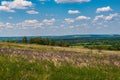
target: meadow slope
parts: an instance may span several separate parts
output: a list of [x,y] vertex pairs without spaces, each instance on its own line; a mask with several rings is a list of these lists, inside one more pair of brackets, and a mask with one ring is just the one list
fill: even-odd
[[98,50],[92,50],[82,48],[60,47],[46,46],[31,44],[24,44],[0,42],[0,80],[120,80],[120,51],[111,51],[103,50],[99,52]]

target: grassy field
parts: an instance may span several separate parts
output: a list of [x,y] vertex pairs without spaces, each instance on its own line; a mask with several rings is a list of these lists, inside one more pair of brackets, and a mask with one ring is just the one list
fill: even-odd
[[70,48],[63,47],[59,47],[45,46],[32,44],[24,44],[10,43],[0,42],[0,80],[120,80],[120,51],[111,51],[103,50],[100,52],[97,50],[91,50],[79,47],[68,47]]

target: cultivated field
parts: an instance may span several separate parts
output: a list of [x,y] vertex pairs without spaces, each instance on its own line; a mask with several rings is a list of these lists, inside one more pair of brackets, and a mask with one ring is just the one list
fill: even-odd
[[75,48],[67,47],[58,47],[46,46],[31,44],[24,44],[12,43],[0,42],[0,80],[120,80],[120,51],[114,51],[100,50],[102,51],[96,50],[92,50],[83,48],[73,47]]

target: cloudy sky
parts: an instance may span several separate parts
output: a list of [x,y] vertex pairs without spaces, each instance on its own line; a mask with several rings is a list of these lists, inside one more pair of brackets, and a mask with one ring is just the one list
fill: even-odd
[[58,35],[63,35],[82,34],[120,34],[120,0],[0,0],[0,36],[39,36]]

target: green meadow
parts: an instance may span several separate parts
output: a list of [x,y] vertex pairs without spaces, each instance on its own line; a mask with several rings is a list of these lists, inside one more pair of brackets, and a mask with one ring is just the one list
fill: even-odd
[[96,50],[93,50],[91,54],[91,50],[79,47],[59,47],[47,46],[32,44],[24,44],[14,43],[0,42],[0,80],[120,80],[120,58],[119,51],[110,51],[104,50],[100,52]]

